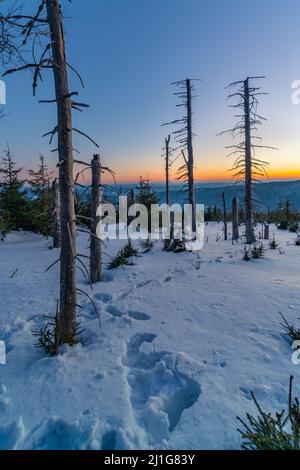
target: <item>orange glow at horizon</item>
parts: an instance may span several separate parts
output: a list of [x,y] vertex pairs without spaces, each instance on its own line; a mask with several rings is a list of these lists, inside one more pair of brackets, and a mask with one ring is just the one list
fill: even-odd
[[[144,179],[148,178],[152,183],[163,183],[165,180],[165,173],[160,169],[152,169],[148,173],[144,171],[140,171],[139,173],[127,172],[118,171],[116,175],[118,181],[124,184],[138,182],[141,175]],[[198,170],[195,171],[195,180],[203,182],[229,182],[232,180],[230,172],[223,168],[217,169],[206,168],[202,171]],[[300,168],[291,167],[283,169],[277,168],[270,168],[268,171],[268,177],[260,178],[264,181],[272,180],[276,179],[281,180],[293,180],[300,179]],[[176,175],[174,171],[170,178],[170,182],[172,183],[176,182]],[[109,178],[104,178],[105,182],[108,182]]]
[[[163,167],[152,167],[147,171],[144,166],[131,165],[124,168],[120,167],[116,169],[115,175],[117,184],[127,184],[138,183],[140,177],[148,179],[153,183],[163,183],[165,180],[165,175]],[[206,182],[230,182],[232,179],[232,175],[225,163],[217,168],[211,166],[211,163],[205,162],[200,169],[200,164],[194,169],[195,181]],[[270,166],[267,177],[260,178],[264,181],[273,180],[293,180],[300,179],[300,166],[292,165],[286,165],[285,168],[279,167],[274,165],[274,167]],[[105,173],[103,176],[103,182],[110,185],[114,184],[112,176]],[[170,175],[170,183],[176,183],[176,168],[172,168]],[[79,178],[79,182],[83,184],[90,184],[90,179],[86,173],[85,179]]]

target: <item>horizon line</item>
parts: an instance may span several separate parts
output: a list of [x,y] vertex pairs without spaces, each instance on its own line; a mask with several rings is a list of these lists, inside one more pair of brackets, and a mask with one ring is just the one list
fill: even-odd
[[[234,185],[239,184],[243,184],[243,181],[236,183],[235,181],[226,179],[223,180],[218,179],[214,180],[195,180],[193,184],[203,184],[201,185],[210,184],[208,185],[216,184],[221,185],[219,184]],[[255,184],[281,182],[293,182],[300,181],[300,174],[299,177],[291,178],[287,177],[262,179],[263,180],[253,183]],[[116,185],[134,185],[138,186],[140,180],[131,180],[127,181],[118,181]],[[149,181],[152,185],[157,184],[162,185],[166,184],[164,180],[158,180],[149,178],[145,178],[145,181]],[[174,181],[170,181],[169,184],[181,186],[184,184],[182,182]],[[85,185],[89,185],[88,181]]]

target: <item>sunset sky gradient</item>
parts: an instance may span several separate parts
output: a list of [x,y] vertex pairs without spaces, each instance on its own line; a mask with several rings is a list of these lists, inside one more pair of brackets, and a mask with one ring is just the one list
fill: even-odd
[[[80,101],[88,102],[91,106],[86,112],[74,114],[74,125],[91,135],[99,144],[103,162],[116,171],[118,182],[135,182],[141,175],[155,181],[163,181],[164,169],[161,149],[168,130],[160,124],[180,116],[181,108],[176,108],[177,101],[170,83],[187,77],[203,79],[196,83],[197,95],[194,104],[194,130],[197,135],[194,142],[196,177],[200,182],[227,180],[232,159],[226,159],[225,146],[232,144],[229,136],[217,137],[220,131],[233,126],[235,110],[228,108],[225,86],[232,81],[244,79],[248,75],[266,75],[266,79],[259,82],[269,95],[261,97],[260,113],[267,117],[268,121],[260,131],[266,145],[277,147],[278,151],[269,150],[260,153],[261,158],[270,162],[269,177],[276,179],[300,179],[300,105],[292,104],[292,82],[300,78],[300,0],[277,2],[269,0],[252,0],[250,4],[239,0],[134,0],[75,0],[71,3],[62,0],[66,14],[66,43],[69,62],[81,72],[86,86],[82,90],[75,75],[70,74],[71,90],[80,90]],[[38,99],[53,99],[52,75],[48,71],[34,99],[31,92],[31,77],[28,72],[7,77],[7,104],[4,109],[9,115],[1,121],[0,150],[4,149],[8,141],[19,166],[33,167],[37,161],[39,153],[44,153],[51,168],[55,167],[57,155],[50,152],[51,148],[41,136],[55,126],[55,105],[38,104]],[[97,151],[87,140],[75,136],[75,147],[81,151],[80,159],[90,160],[93,153]],[[39,2],[32,0],[32,12]]]

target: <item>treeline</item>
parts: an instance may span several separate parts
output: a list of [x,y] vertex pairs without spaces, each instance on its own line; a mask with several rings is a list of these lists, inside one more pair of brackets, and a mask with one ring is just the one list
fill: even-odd
[[[278,229],[284,230],[288,230],[292,232],[297,232],[300,220],[300,213],[287,198],[284,202],[280,202],[275,210],[268,209],[267,211],[254,211],[253,220],[256,225],[261,223],[268,224],[276,224]],[[218,207],[209,205],[205,211],[205,222],[224,222],[224,212]],[[245,224],[245,211],[244,207],[240,207],[238,213],[239,225]],[[232,216],[230,212],[226,216],[227,222],[232,221]]]
[[[49,169],[44,157],[40,155],[36,168],[27,170],[18,167],[8,146],[0,164],[0,229],[2,241],[11,230],[21,230],[30,231],[47,236],[51,236],[52,215],[51,188],[54,174]],[[288,199],[284,202],[280,202],[275,210],[261,211],[254,211],[254,223],[276,224],[279,229],[295,232],[299,229],[300,214]],[[159,198],[149,181],[141,178],[137,186],[126,193],[128,200],[128,207],[135,203],[142,203],[150,210],[152,204],[159,204]],[[85,224],[89,225],[87,222],[91,214],[91,192],[77,189],[75,193],[75,202],[76,214],[85,219]],[[224,222],[224,212],[216,206],[209,205],[205,211],[205,222]],[[245,212],[244,207],[240,207],[238,211],[239,226],[245,223]],[[232,215],[230,211],[226,216],[227,222],[232,221]],[[109,202],[117,203],[107,195],[104,199]],[[116,188],[116,193],[121,195],[121,191]]]

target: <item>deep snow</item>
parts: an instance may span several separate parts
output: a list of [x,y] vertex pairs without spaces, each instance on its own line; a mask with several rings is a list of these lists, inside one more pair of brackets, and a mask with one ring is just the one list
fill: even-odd
[[[299,285],[300,249],[293,244],[295,234],[273,230],[280,243],[280,250],[269,251],[267,241],[265,259],[247,262],[242,260],[243,246],[217,239],[217,234],[222,235],[222,224],[209,224],[205,229],[208,238],[198,260],[197,253],[172,254],[163,252],[161,243],[157,242],[153,251],[135,258],[135,265],[105,272],[105,282],[95,286],[92,293],[82,274],[78,271],[79,287],[89,293],[100,311],[102,328],[88,299],[80,296],[79,321],[86,330],[81,337],[82,344],[64,349],[58,357],[47,357],[42,350],[36,348],[32,332],[43,324],[43,315],[54,315],[58,293],[58,264],[45,274],[45,269],[58,257],[58,250],[48,250],[46,239],[29,233],[12,233],[0,247],[0,340],[5,340],[7,351],[7,365],[0,365],[0,449],[134,449],[147,448],[170,449],[239,449],[241,444],[236,415],[244,417],[246,411],[256,412],[249,393],[252,389],[263,406],[271,411],[286,408],[288,381],[291,374],[295,376],[296,391],[300,392],[300,366],[292,365],[292,349],[281,333],[279,310],[293,323],[299,325],[300,307]],[[114,241],[107,243],[106,253],[113,255],[125,242]],[[81,233],[78,241],[80,253],[87,253],[88,239]]]

